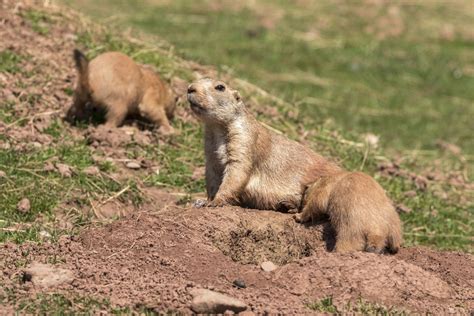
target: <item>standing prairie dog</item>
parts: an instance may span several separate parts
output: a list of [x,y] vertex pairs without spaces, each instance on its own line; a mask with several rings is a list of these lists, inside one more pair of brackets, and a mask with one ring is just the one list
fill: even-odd
[[89,62],[79,50],[74,50],[74,58],[78,75],[78,80],[74,95],[74,102],[67,114],[67,118],[71,120],[84,118],[87,102],[106,110],[106,127],[119,127],[128,115],[138,114],[159,126],[159,131],[164,134],[171,134],[175,132],[169,122],[173,115],[175,104],[175,99],[171,90],[152,70],[144,66],[136,64],[131,58],[119,52],[109,52],[101,54]]
[[227,204],[239,205],[250,208],[263,209],[285,210],[299,208],[302,198],[304,186],[310,182],[314,176],[323,176],[331,174],[340,169],[336,164],[332,163],[298,143],[269,130],[259,123],[247,110],[238,92],[228,87],[225,83],[208,79],[202,79],[190,85],[188,89],[188,98],[191,108],[198,118],[204,123],[205,133],[205,146],[206,166],[205,175],[209,206],[219,206]]
[[[319,199],[318,194],[322,194],[324,189],[339,197],[335,203],[328,203],[331,220],[337,234],[341,234],[340,243],[336,242],[336,251],[364,250],[372,250],[372,245],[379,249],[382,241],[376,243],[370,240],[368,248],[360,244],[366,241],[366,236],[383,236],[383,244],[388,236],[392,236],[389,246],[395,252],[400,242],[400,222],[382,188],[369,176],[359,173],[347,173],[338,166],[300,144],[265,128],[248,112],[238,92],[232,89],[222,82],[209,79],[201,79],[188,86],[188,99],[192,110],[204,124],[205,133],[206,185],[209,206],[219,206],[230,204],[259,209],[285,210],[304,207],[301,221],[307,221],[316,210],[313,206]],[[367,206],[371,207],[366,213],[361,209]],[[350,216],[340,216],[346,212],[350,212]],[[354,232],[346,238],[344,233]],[[306,189],[305,200],[303,194]]]
[[302,213],[295,216],[300,223],[306,222],[325,214],[329,216],[330,221],[337,234],[335,250],[339,252],[358,250],[364,250],[370,252],[382,253],[386,250],[391,253],[396,253],[400,247],[402,240],[401,222],[395,209],[383,189],[372,177],[360,172],[349,172],[343,171],[338,174],[320,178],[308,186],[304,196]]

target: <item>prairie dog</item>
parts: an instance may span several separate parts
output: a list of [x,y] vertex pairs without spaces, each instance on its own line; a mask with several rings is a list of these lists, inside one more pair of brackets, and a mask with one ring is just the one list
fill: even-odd
[[136,64],[131,58],[119,52],[106,52],[89,61],[79,50],[74,50],[74,58],[78,75],[78,80],[74,95],[74,101],[66,116],[69,120],[84,119],[87,102],[106,110],[106,127],[119,127],[128,115],[138,114],[159,126],[159,131],[164,134],[171,134],[175,132],[169,122],[173,115],[175,104],[175,99],[171,90],[153,71],[145,66]]
[[343,171],[336,175],[320,178],[308,186],[305,193],[302,213],[295,216],[298,222],[306,222],[325,214],[329,216],[330,221],[336,232],[336,240],[335,251],[340,252],[354,251],[355,250],[381,253],[386,250],[391,253],[396,253],[400,247],[402,240],[402,232],[400,219],[394,207],[381,186],[370,176],[360,172],[349,172]]
[[336,251],[351,251],[362,250],[379,252],[386,246],[392,253],[397,251],[401,241],[401,225],[398,216],[382,188],[369,176],[362,173],[350,173],[298,143],[265,128],[248,112],[238,92],[230,88],[223,82],[210,79],[201,79],[188,86],[188,99],[192,110],[204,124],[205,133],[206,185],[209,206],[219,206],[230,204],[259,209],[285,210],[298,208],[304,211],[296,218],[302,223],[323,212],[329,214],[331,222],[336,231]]
[[202,79],[188,86],[188,100],[194,113],[204,123],[206,168],[205,173],[208,202],[209,206],[218,206],[230,204],[259,209],[287,210],[299,208],[302,200],[304,187],[319,177],[330,175],[340,170],[338,166],[300,144],[274,132],[261,125],[247,110],[238,92],[232,89],[222,82],[209,79]]

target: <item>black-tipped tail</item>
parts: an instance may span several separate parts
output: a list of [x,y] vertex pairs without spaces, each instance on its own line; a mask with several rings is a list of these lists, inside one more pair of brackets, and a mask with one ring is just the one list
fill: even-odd
[[87,69],[88,63],[88,61],[86,57],[82,52],[77,49],[74,49],[73,54],[74,62],[75,60],[76,67],[80,73],[85,73]]

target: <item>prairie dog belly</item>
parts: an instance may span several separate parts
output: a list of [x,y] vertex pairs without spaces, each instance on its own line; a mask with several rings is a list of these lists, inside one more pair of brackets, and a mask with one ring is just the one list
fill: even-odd
[[302,197],[302,190],[300,186],[297,182],[289,181],[275,181],[277,177],[269,177],[256,172],[248,182],[241,196],[242,202],[248,207],[259,209],[278,210],[286,210],[296,208],[298,208]]

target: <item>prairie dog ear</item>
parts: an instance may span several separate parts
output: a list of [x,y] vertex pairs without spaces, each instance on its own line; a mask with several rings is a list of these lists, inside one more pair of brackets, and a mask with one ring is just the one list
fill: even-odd
[[241,97],[239,92],[237,90],[233,90],[233,94],[234,98],[238,101],[241,101]]

